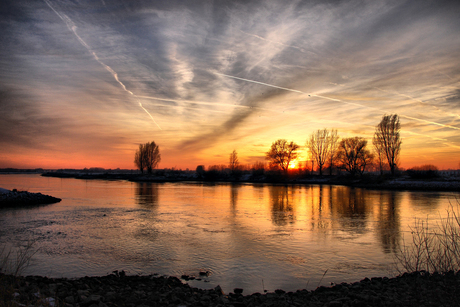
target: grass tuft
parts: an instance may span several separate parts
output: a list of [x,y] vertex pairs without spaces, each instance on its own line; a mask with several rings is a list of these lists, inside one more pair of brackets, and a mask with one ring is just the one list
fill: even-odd
[[24,269],[28,267],[32,258],[38,251],[35,247],[35,241],[29,241],[26,245],[17,249],[14,253],[11,248],[7,250],[4,245],[0,250],[0,273],[9,275],[18,276],[22,273]]

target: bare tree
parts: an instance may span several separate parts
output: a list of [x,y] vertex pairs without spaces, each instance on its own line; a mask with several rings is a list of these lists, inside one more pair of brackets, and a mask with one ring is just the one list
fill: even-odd
[[143,152],[144,154],[144,144],[139,144],[139,149],[136,151],[135,156],[134,162],[138,169],[143,173],[146,167],[144,163]]
[[365,170],[368,165],[372,163],[373,159],[373,154],[366,148],[367,142],[364,138],[358,137],[354,137],[350,138],[345,138],[339,143],[337,155],[337,160],[340,168],[344,169],[348,172],[353,176],[357,174],[362,174]]
[[330,135],[330,140],[329,144],[330,148],[329,156],[330,164],[330,175],[332,175],[332,171],[334,164],[334,159],[336,156],[336,151],[337,153],[339,142],[338,144],[339,137],[337,133],[337,129],[332,129]]
[[310,151],[311,157],[315,160],[317,165],[318,165],[320,176],[322,176],[322,170],[324,165],[328,159],[330,150],[330,135],[328,129],[322,129],[315,132],[311,134],[310,139],[306,141],[306,146]]
[[401,146],[400,132],[400,125],[399,118],[397,114],[391,115],[384,115],[380,123],[376,127],[376,129],[373,140],[374,145],[378,153],[379,152],[386,157],[392,175],[394,175],[398,165]]
[[134,163],[141,171],[142,174],[145,168],[150,175],[153,169],[157,167],[157,166],[161,160],[161,156],[159,150],[159,146],[153,141],[144,144],[140,144],[138,149],[135,154],[135,158]]
[[272,143],[270,150],[266,154],[266,159],[269,160],[272,166],[277,166],[286,173],[287,173],[289,165],[292,160],[296,159],[298,155],[297,150],[300,147],[292,141],[289,144],[285,139],[280,139]]
[[385,158],[385,154],[381,147],[378,145],[378,141],[376,140],[376,136],[374,133],[373,142],[374,148],[377,158],[377,162],[379,167],[380,175],[383,175],[383,166]]
[[[306,147],[309,149],[311,158],[315,161],[318,166],[320,175],[321,176],[324,165],[328,162],[330,163],[330,173],[332,176],[332,168],[334,159],[338,144],[338,139],[337,130],[333,130],[329,131],[326,129],[322,129],[315,132],[311,134],[310,139],[306,143]],[[313,165],[312,168],[313,171]]]
[[229,166],[232,172],[235,172],[239,167],[239,161],[238,156],[236,150],[232,150],[234,151],[230,154],[229,162]]

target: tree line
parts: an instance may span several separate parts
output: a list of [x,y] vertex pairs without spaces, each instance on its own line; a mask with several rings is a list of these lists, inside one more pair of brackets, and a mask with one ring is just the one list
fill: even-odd
[[[312,133],[306,141],[305,146],[308,150],[311,160],[311,170],[313,171],[315,163],[321,177],[325,168],[329,167],[329,175],[332,175],[333,168],[344,170],[353,176],[362,174],[371,165],[377,165],[382,175],[385,168],[389,169],[394,176],[398,167],[401,144],[400,131],[401,127],[398,114],[383,115],[380,123],[376,126],[372,141],[373,151],[367,147],[368,141],[361,137],[351,137],[340,139],[337,130],[320,129]],[[298,158],[300,146],[293,141],[289,142],[284,139],[275,140],[265,155],[272,170],[278,170],[287,174],[289,170],[291,162]],[[145,169],[150,175],[157,166],[161,160],[159,146],[152,142],[141,144],[135,154],[134,163],[143,174]],[[229,157],[229,165],[211,166],[207,173],[211,178],[213,173],[217,174],[228,170],[229,175],[235,178],[240,176],[243,169],[239,161],[237,151],[233,150]],[[265,167],[264,162],[259,162],[251,167],[253,174],[264,173]],[[199,165],[196,170],[197,176],[202,176],[206,173],[203,165]]]
[[[372,165],[376,159],[382,175],[386,163],[394,176],[398,166],[401,147],[400,129],[401,127],[398,115],[393,113],[392,115],[384,115],[380,123],[376,126],[374,136],[372,141],[374,149],[372,152],[367,146],[368,141],[361,137],[352,137],[340,139],[336,130],[321,129],[312,133],[306,142],[306,147],[309,151],[313,169],[313,163],[316,163],[320,175],[323,175],[323,170],[326,164],[329,166],[331,176],[333,167],[347,171],[352,176],[363,173],[369,165]],[[297,150],[301,147],[293,142],[289,142],[283,139],[280,139],[272,143],[270,150],[266,154],[266,158],[272,167],[276,167],[287,174],[290,163],[298,157]]]

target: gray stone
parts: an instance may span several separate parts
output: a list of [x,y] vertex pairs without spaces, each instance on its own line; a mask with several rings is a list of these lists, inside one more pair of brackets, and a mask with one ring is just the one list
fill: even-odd
[[75,300],[73,296],[67,296],[64,300],[66,303],[73,304],[75,303]]
[[339,307],[343,306],[343,303],[339,301],[337,301],[333,300],[335,301],[330,301],[327,306],[330,307]]
[[241,288],[234,288],[233,292],[236,294],[242,294],[243,293],[243,289]]
[[224,295],[224,293],[221,287],[219,286],[221,285],[217,285],[214,289],[216,293],[220,295]]

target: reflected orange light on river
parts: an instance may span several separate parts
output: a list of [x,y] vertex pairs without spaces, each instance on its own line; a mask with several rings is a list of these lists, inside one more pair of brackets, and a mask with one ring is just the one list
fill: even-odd
[[179,276],[183,274],[197,274],[201,269],[213,272],[206,281],[189,281],[195,287],[213,287],[220,284],[226,293],[237,287],[242,287],[249,293],[262,291],[261,279],[268,290],[282,289],[290,291],[306,287],[307,283],[314,288],[320,283],[324,284],[356,281],[366,277],[392,275],[393,255],[400,247],[403,241],[410,242],[410,229],[416,217],[430,220],[434,225],[443,217],[458,193],[438,193],[383,191],[356,189],[343,186],[315,185],[214,184],[196,183],[138,183],[122,181],[83,180],[42,177],[35,175],[0,175],[0,187],[49,194],[63,199],[61,203],[29,209],[3,210],[0,219],[0,243],[15,244],[33,238],[41,248],[27,274],[74,277],[89,275],[103,275],[115,269],[123,269],[132,274],[146,274],[155,273]]

